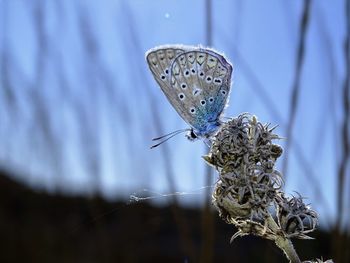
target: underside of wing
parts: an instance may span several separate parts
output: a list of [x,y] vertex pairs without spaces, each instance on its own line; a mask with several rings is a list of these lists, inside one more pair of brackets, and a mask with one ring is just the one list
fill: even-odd
[[175,46],[164,46],[152,49],[146,53],[146,57],[149,67],[154,77],[171,104],[183,119],[196,130],[204,133],[210,123],[218,122],[221,114],[226,104],[230,89],[232,66],[224,57],[211,49],[189,46]]
[[171,71],[171,85],[179,94],[183,94],[182,101],[186,103],[188,112],[193,116],[191,119],[191,125],[198,130],[203,131],[207,129],[208,123],[218,122],[227,102],[230,90],[232,67],[223,56],[209,49],[204,49],[198,48],[194,50],[187,51],[177,56],[172,64]]
[[182,54],[186,50],[181,46],[175,46],[162,46],[154,48],[150,50],[146,53],[146,59],[149,67],[155,79],[163,92],[171,104],[182,118],[186,121],[186,118],[184,110],[184,106],[180,99],[178,99],[178,95],[170,83],[170,76],[171,66],[174,60],[178,55]]

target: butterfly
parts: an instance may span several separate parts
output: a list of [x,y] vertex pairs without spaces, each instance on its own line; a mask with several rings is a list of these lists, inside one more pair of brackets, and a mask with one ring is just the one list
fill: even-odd
[[[186,136],[189,140],[202,139],[207,143],[210,142],[211,137],[217,132],[222,123],[221,116],[228,102],[231,86],[231,76],[233,68],[230,62],[222,55],[210,48],[206,48],[199,46],[167,45],[153,48],[146,52],[146,60],[154,78],[167,98],[170,103],[178,113],[191,128],[183,130],[179,130],[152,140],[159,140],[171,135],[167,140],[179,133],[185,131],[189,131]],[[162,143],[152,146],[153,147],[157,146]]]

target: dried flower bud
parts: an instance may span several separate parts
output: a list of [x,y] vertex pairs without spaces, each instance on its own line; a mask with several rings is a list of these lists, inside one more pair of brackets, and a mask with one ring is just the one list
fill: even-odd
[[270,166],[273,166],[275,161],[282,153],[282,148],[279,146],[272,143],[272,140],[279,139],[279,136],[271,132],[276,128],[269,128],[269,125],[264,125],[257,121],[256,117],[246,113],[240,115],[236,118],[230,120],[222,126],[218,133],[214,136],[213,143],[209,155],[205,157],[205,160],[212,165],[218,168],[231,168],[235,169],[240,166],[243,162],[247,162],[264,165],[268,161],[270,161]]
[[306,234],[314,231],[318,223],[317,213],[308,206],[309,205],[304,204],[303,199],[300,195],[289,198],[284,197],[281,193],[277,208],[277,216],[279,224],[282,230],[290,237],[294,237],[302,239],[311,239]]

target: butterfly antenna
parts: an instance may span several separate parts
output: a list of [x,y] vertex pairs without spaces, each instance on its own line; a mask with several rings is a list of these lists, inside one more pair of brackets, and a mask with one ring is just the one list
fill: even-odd
[[180,129],[182,130],[177,130],[167,134],[163,135],[159,137],[153,138],[152,141],[154,141],[162,139],[171,135],[176,134],[187,131],[191,130],[189,129]]
[[182,130],[178,130],[162,136],[154,138],[153,137],[152,141],[162,140],[161,139],[165,138],[165,139],[158,143],[150,147],[152,149],[158,146],[167,141],[173,137],[181,133],[188,131],[190,131],[190,129],[180,129]]

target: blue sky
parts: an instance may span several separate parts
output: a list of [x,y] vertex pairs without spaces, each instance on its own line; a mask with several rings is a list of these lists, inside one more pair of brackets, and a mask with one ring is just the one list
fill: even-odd
[[[17,179],[37,188],[74,194],[91,194],[97,189],[109,198],[122,196],[127,199],[134,192],[150,195],[171,193],[166,174],[164,151],[169,151],[176,191],[195,193],[182,196],[181,201],[187,205],[202,204],[205,184],[205,164],[200,157],[207,151],[200,141],[192,143],[179,135],[161,148],[150,150],[151,138],[187,126],[167,101],[149,72],[144,55],[149,48],[163,44],[206,45],[206,32],[205,1],[166,0],[94,1],[48,1],[0,0],[0,50],[2,58],[1,70],[8,73],[0,75],[0,165],[15,172]],[[301,88],[291,151],[286,189],[288,193],[301,192],[321,215],[321,224],[333,220],[335,213],[335,179],[339,157],[339,129],[342,116],[341,91],[344,74],[343,40],[345,36],[344,1],[322,1],[312,1],[309,27],[307,32],[305,62],[303,66]],[[294,76],[300,19],[303,1],[252,1],[243,1],[213,0],[213,39],[212,47],[224,53],[234,65],[233,88],[225,116],[236,116],[243,111],[257,115],[260,121],[279,125],[277,131],[282,137],[286,135],[291,90]],[[326,202],[319,200],[309,176],[314,176]],[[14,107],[7,105],[9,90],[16,102]],[[161,131],[154,125],[157,118],[161,125]],[[49,129],[42,120],[43,116],[48,118]],[[157,202],[166,203],[168,198],[159,198]],[[149,189],[145,194],[141,189]]]

